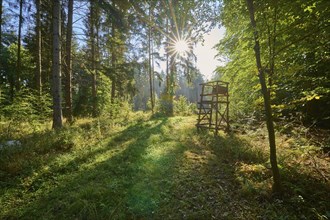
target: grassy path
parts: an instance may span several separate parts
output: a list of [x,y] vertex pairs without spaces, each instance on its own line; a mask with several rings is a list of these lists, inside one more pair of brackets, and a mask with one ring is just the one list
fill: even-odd
[[[29,169],[22,167],[19,174],[9,176],[2,171],[0,198],[1,207],[0,218],[45,219],[185,219],[298,219],[302,216],[294,209],[307,207],[306,216],[312,214],[310,204],[297,203],[296,207],[281,200],[274,200],[270,198],[271,175],[266,167],[267,159],[262,152],[262,148],[254,148],[246,139],[233,135],[222,134],[216,138],[209,134],[197,134],[194,124],[195,117],[175,117],[147,120],[141,119],[117,130],[104,132],[95,141],[95,133],[83,134],[80,138],[69,132],[68,137],[80,140],[68,143],[62,141],[58,151],[51,151],[43,153],[44,162],[36,156],[37,162],[29,164]],[[323,196],[324,203],[329,198]]]

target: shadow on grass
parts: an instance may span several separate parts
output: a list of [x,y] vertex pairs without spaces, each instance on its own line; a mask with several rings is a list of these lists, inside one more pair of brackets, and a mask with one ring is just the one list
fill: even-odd
[[[294,168],[284,169],[281,170],[285,195],[281,198],[273,197],[271,191],[272,177],[267,152],[269,150],[259,146],[254,146],[239,135],[233,134],[225,134],[215,137],[207,132],[196,135],[197,141],[193,139],[188,140],[186,144],[188,147],[183,156],[181,164],[181,173],[176,177],[175,190],[171,191],[173,196],[163,213],[162,217],[173,219],[213,219],[312,219],[323,218],[329,210],[328,206],[329,198],[329,184],[320,182],[310,175],[299,174]],[[177,210],[176,215],[172,210]]]
[[[313,175],[299,172],[297,167],[290,167],[282,160],[284,164],[279,164],[284,192],[283,197],[273,197],[271,191],[272,178],[268,152],[268,148],[264,149],[262,147],[253,145],[240,136],[231,133],[226,135],[221,135],[211,140],[210,145],[216,155],[222,169],[228,169],[231,174],[231,182],[236,188],[237,195],[232,195],[232,198],[239,197],[241,201],[247,200],[250,203],[255,204],[258,209],[251,213],[244,213],[244,215],[254,218],[285,219],[324,219],[329,218],[330,187],[329,183],[321,180]],[[232,213],[238,212],[240,208],[236,206]],[[233,217],[239,218],[237,215]]]
[[[61,173],[77,171],[77,165],[87,160],[92,156],[101,153],[107,149],[90,147],[85,149],[89,152],[78,156],[72,160],[68,160],[67,162],[60,165],[61,166],[52,165],[55,160],[62,156],[69,155],[73,147],[74,149],[74,142],[70,139],[74,134],[74,132],[79,133],[86,133],[92,128],[86,128],[83,130],[78,127],[69,129],[64,128],[60,131],[49,130],[45,132],[35,133],[25,136],[20,139],[24,147],[16,146],[6,149],[2,151],[2,157],[0,163],[1,177],[2,181],[0,182],[3,187],[10,187],[14,188],[22,184],[20,179],[28,178],[37,173],[42,173],[43,166],[51,166],[46,173],[63,172]],[[30,191],[34,189],[26,189]]]
[[[315,179],[297,173],[292,170],[282,171],[286,186],[291,190],[296,186],[300,186],[298,190],[282,200],[274,200],[265,193],[257,191],[267,186],[271,179],[270,171],[267,167],[268,158],[263,150],[251,144],[235,134],[221,135],[215,138],[208,133],[197,134],[193,125],[176,127],[175,123],[185,124],[185,119],[176,120],[164,118],[156,118],[148,121],[142,121],[127,128],[94,148],[88,148],[83,154],[52,167],[46,172],[31,181],[28,188],[17,198],[29,202],[19,204],[6,211],[3,218],[89,219],[276,219],[280,218],[287,219],[312,218],[316,216],[315,212],[325,213],[328,196],[320,195],[327,192],[323,183],[319,186],[315,185]],[[318,198],[312,194],[313,190],[318,192],[322,202],[311,204]],[[307,211],[301,208],[299,213],[295,210],[299,207],[304,207]],[[314,190],[320,186],[322,190]],[[303,202],[298,195],[303,196]]]
[[[113,218],[117,219],[138,218],[151,218],[157,211],[158,205],[167,197],[166,192],[170,192],[171,182],[171,173],[173,168],[173,164],[182,154],[185,147],[171,139],[169,134],[163,133],[168,130],[167,118],[161,118],[138,124],[129,127],[112,139],[102,148],[76,160],[71,161],[67,166],[71,167],[74,163],[76,168],[68,171],[54,170],[54,172],[60,172],[54,185],[47,189],[49,180],[41,184],[37,190],[44,191],[39,196],[28,204],[22,206],[17,213],[11,213],[15,216],[23,217],[25,216],[43,218],[63,218],[96,219]],[[10,211],[7,216],[11,215]]]

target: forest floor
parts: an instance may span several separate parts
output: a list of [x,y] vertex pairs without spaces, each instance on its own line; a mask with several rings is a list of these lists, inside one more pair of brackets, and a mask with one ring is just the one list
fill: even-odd
[[45,125],[35,126],[33,131],[22,126],[20,131],[10,135],[21,143],[16,146],[0,148],[0,219],[330,219],[330,192],[329,179],[330,164],[329,156],[320,151],[320,147],[302,132],[277,132],[278,159],[283,183],[284,195],[278,196],[272,195],[271,190],[272,179],[268,157],[268,150],[266,130],[263,125],[248,127],[244,125],[233,125],[234,130],[228,134],[220,132],[215,138],[212,132],[197,133],[195,126],[196,116],[187,117],[155,118],[139,113],[130,116],[126,120],[114,123],[109,120],[81,119],[60,131],[51,131],[49,123]]

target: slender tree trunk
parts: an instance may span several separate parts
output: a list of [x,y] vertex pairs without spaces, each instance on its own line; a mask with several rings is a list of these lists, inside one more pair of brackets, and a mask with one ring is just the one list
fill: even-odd
[[262,89],[263,96],[266,116],[266,120],[268,132],[269,139],[270,153],[270,159],[272,170],[274,183],[273,186],[273,191],[277,193],[281,193],[281,184],[279,171],[277,163],[276,148],[275,138],[275,134],[272,115],[272,111],[270,103],[270,97],[267,88],[264,71],[261,62],[260,47],[259,42],[259,38],[254,15],[254,11],[253,0],[246,0],[250,16],[251,24],[254,30],[255,47],[254,48],[256,60],[256,64],[258,69],[259,74],[259,78]]
[[97,79],[96,75],[95,54],[95,35],[94,30],[96,17],[95,19],[95,2],[94,0],[90,0],[90,17],[91,21],[90,25],[91,31],[91,53],[92,71],[93,76],[92,81],[92,90],[93,108],[93,116],[96,117],[97,113]]
[[115,96],[116,84],[116,72],[115,74],[116,68],[116,53],[114,44],[116,35],[115,30],[115,25],[116,24],[112,23],[112,34],[113,42],[111,48],[111,66],[113,71],[112,73],[113,77],[112,75],[111,90],[111,103],[114,103]]
[[61,24],[60,20],[61,20],[60,0],[53,0],[53,51],[52,74],[52,82],[53,104],[53,127],[54,129],[58,129],[62,127],[62,108],[61,103],[62,99],[61,94],[61,45],[60,41],[61,29]]
[[[97,98],[97,83],[99,79],[99,73],[98,71],[100,67],[100,59],[99,36],[100,27],[99,18],[100,14],[99,12],[99,8],[96,8],[96,12],[95,29],[95,36],[96,40],[95,44],[95,55],[94,53],[95,59],[95,77],[94,75],[95,81],[95,86],[96,98]],[[98,110],[97,111],[97,106],[98,102],[97,99],[96,99],[95,104],[95,115],[96,117]]]
[[20,84],[21,66],[21,35],[22,29],[23,17],[22,12],[23,14],[23,0],[20,0],[20,6],[19,19],[18,36],[18,42],[17,57],[17,61],[16,78],[16,90],[19,91],[20,89]]
[[40,0],[36,0],[36,26],[37,44],[37,56],[36,73],[35,77],[36,81],[36,88],[39,94],[40,96],[42,92],[42,85],[41,74],[42,70],[41,59],[41,26],[40,7]]
[[66,52],[65,79],[65,94],[66,112],[66,116],[69,123],[72,123],[73,119],[72,110],[72,55],[71,57],[72,51],[71,53],[72,47],[72,34],[73,14],[73,1],[75,0],[69,0],[68,5],[68,21],[67,25],[66,42]]
[[[170,57],[169,69],[170,73],[169,82],[169,101],[170,105],[169,106],[169,110],[168,114],[171,116],[173,116],[174,112],[173,99],[175,92],[175,84],[176,66],[176,57],[172,54]],[[170,24],[171,32],[173,33],[177,32],[175,30],[175,23],[174,18],[171,18],[170,20]],[[173,5],[174,9],[175,10],[177,6],[177,1],[173,1]]]
[[[151,34],[151,26],[149,26],[148,31],[148,45],[149,63],[149,77],[150,93],[150,97],[152,113],[154,113],[154,106],[153,91],[152,74],[152,70],[151,51]],[[151,24],[151,5],[149,8],[149,21]]]
[[[166,40],[166,46],[167,50],[166,55],[166,94],[169,94],[169,90],[170,86],[169,81],[169,48],[168,50],[169,46],[169,38],[167,35]],[[168,18],[166,18],[166,32],[168,36],[169,33],[168,22]]]
[[[2,59],[2,6],[3,0],[0,0],[0,59]],[[0,61],[0,72],[2,68],[2,64],[1,62],[3,61]],[[0,90],[0,97],[1,99],[1,95],[2,95]]]
[[[155,80],[154,65],[155,60],[154,62],[154,60],[155,58],[153,54],[154,52],[154,45],[152,41],[151,47],[152,55],[151,60],[152,58],[152,80],[153,96],[153,101],[154,107],[155,109],[156,101],[156,97],[155,99],[156,94],[155,85]],[[151,36],[152,40],[153,38],[153,33]]]
[[2,53],[2,8],[3,0],[0,0],[0,56]]
[[[167,48],[166,55],[166,93],[165,97],[163,97],[168,104],[168,106],[166,114],[170,116],[174,115],[173,114],[173,92],[172,88],[173,70],[173,56],[169,54],[170,52]],[[166,33],[169,34],[169,18],[167,18],[166,21]],[[169,42],[170,40],[168,36],[166,39],[166,48],[170,47],[169,46]],[[172,26],[172,20],[170,20],[171,28]]]

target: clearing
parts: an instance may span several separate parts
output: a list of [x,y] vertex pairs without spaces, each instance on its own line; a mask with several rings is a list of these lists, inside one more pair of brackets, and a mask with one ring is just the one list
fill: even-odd
[[1,149],[0,170],[0,219],[178,219],[330,219],[329,196],[329,160],[312,146],[298,147],[303,144],[304,138],[277,134],[279,160],[285,193],[284,197],[278,198],[271,195],[271,173],[269,168],[266,129],[262,126],[249,132],[237,130],[229,134],[221,133],[217,138],[208,132],[197,133],[195,126],[196,117],[153,118],[143,114],[137,114],[132,119],[115,124],[105,120],[80,119],[72,126],[56,132],[48,128],[26,133],[20,137],[21,146]]

